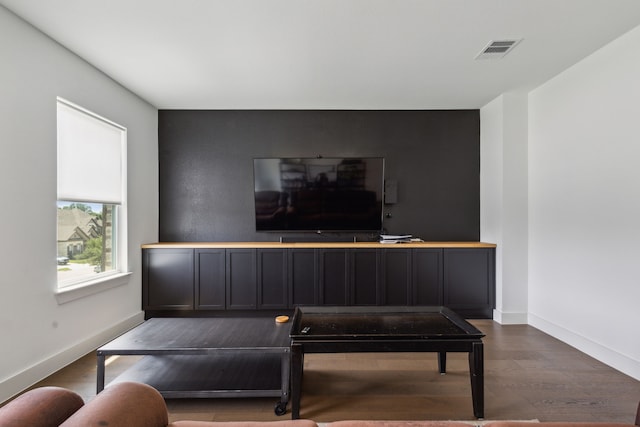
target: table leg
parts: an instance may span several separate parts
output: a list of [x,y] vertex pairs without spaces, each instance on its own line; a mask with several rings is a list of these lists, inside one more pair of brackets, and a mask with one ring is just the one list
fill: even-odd
[[288,350],[282,354],[281,359],[281,396],[280,400],[276,406],[275,411],[276,415],[284,415],[286,412],[286,407],[289,400],[290,380],[290,372],[291,366],[290,357],[290,353]]
[[301,393],[303,369],[303,350],[301,345],[297,344],[291,344],[291,403],[292,419],[300,419],[300,407]]
[[97,353],[97,380],[96,382],[97,386],[96,388],[98,394],[104,389],[105,375],[105,356]]
[[483,350],[483,342],[474,342],[472,345],[472,349],[469,354],[469,364],[471,384],[474,416],[477,418],[484,418],[484,373]]
[[438,352],[438,361],[439,373],[443,376],[446,372],[446,352]]

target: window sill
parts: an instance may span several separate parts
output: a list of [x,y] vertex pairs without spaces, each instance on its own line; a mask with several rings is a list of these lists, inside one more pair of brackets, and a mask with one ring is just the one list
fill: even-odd
[[55,295],[57,302],[60,305],[110,289],[127,284],[129,281],[129,276],[133,273],[129,272],[124,273],[119,273],[99,278],[95,280],[62,288],[56,290]]

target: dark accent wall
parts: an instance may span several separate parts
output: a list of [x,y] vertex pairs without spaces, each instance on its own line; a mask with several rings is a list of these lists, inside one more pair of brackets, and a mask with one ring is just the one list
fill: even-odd
[[[159,118],[160,241],[277,241],[281,233],[256,233],[254,222],[253,179],[253,157],[304,157],[321,155],[327,157],[354,156],[383,156],[386,160],[386,179],[397,180],[397,203],[385,206],[385,212],[392,216],[383,222],[388,233],[409,233],[430,241],[478,241],[480,233],[480,125],[479,110],[413,111],[267,110],[205,111],[201,110],[160,110]],[[363,239],[375,237],[359,235]]]

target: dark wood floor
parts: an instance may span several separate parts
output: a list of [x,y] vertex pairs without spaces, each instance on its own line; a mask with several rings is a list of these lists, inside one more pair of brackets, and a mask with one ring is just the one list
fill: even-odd
[[[473,324],[485,333],[485,419],[538,419],[542,421],[605,421],[633,423],[640,396],[640,381],[630,378],[532,327],[524,325],[503,326],[488,320],[473,320]],[[301,417],[323,422],[345,419],[367,419],[414,420],[427,419],[450,420],[472,420],[473,416],[466,354],[449,354],[447,374],[442,376],[437,373],[436,355],[428,353],[380,354],[312,354],[305,357],[304,380],[301,407]],[[167,400],[171,421],[182,419],[203,420],[278,420],[273,411],[277,398],[214,399]],[[90,354],[38,384],[64,386],[76,391],[87,401],[95,396],[95,356]],[[110,361],[105,380],[109,381],[136,361],[136,357],[120,357]]]

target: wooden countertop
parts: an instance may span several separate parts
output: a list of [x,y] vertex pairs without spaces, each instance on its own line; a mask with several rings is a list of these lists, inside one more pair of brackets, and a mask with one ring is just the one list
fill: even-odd
[[392,248],[390,249],[399,248],[495,248],[497,244],[471,241],[467,242],[453,241],[455,242],[418,242],[391,244],[384,244],[377,242],[305,242],[291,243],[269,242],[163,242],[144,244],[140,247],[144,249],[159,248],[171,249],[182,248],[247,248],[267,249],[265,248]]

